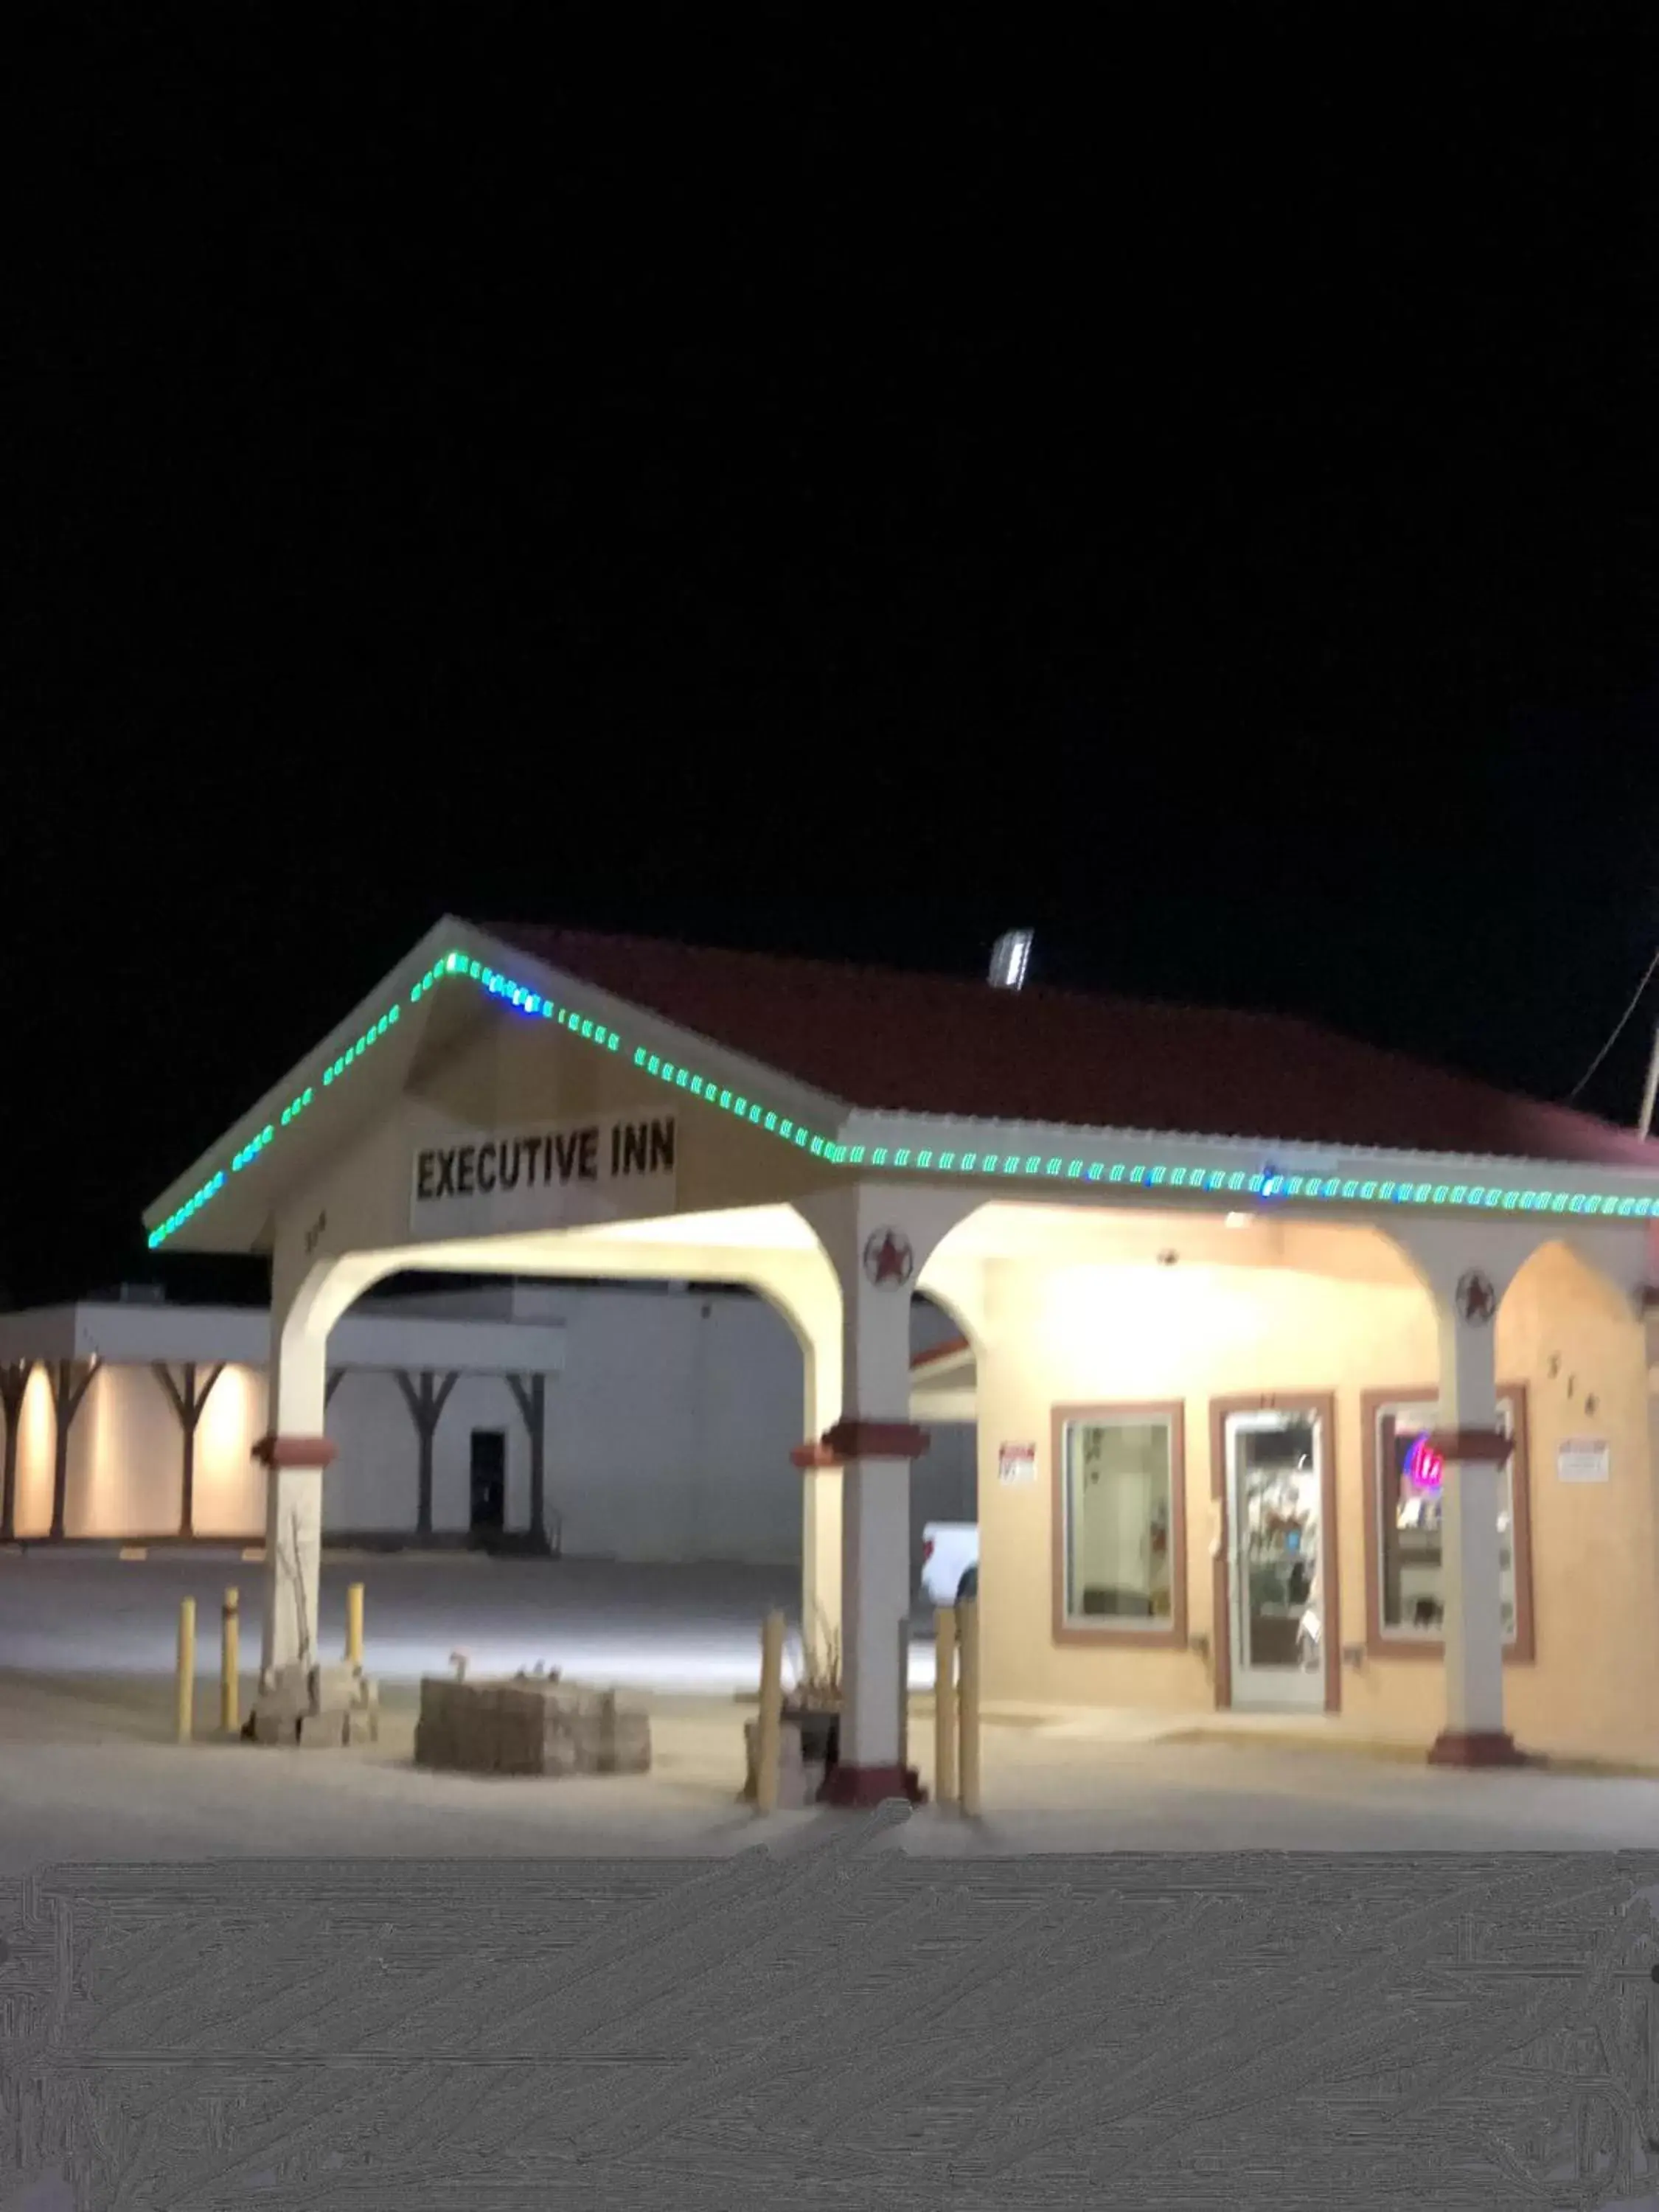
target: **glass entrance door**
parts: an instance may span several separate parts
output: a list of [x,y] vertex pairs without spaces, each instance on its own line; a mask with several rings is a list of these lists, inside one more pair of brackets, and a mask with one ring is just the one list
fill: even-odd
[[1232,1705],[1254,1710],[1322,1710],[1324,1703],[1324,1637],[1321,1565],[1327,1533],[1322,1527],[1323,1422],[1310,1410],[1232,1413],[1225,1424],[1229,1539]]

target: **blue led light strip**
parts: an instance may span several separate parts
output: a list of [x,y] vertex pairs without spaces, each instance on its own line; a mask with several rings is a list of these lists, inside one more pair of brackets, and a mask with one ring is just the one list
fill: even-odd
[[[1111,1162],[1046,1154],[848,1145],[826,1137],[714,1079],[639,1045],[632,1049],[632,1062],[640,1071],[833,1164],[960,1176],[1082,1182],[1213,1194],[1247,1194],[1263,1200],[1331,1201],[1370,1206],[1444,1207],[1630,1218],[1659,1218],[1659,1200],[1497,1186],[1221,1170],[1157,1161]],[[617,1054],[624,1048],[621,1036],[595,1017],[566,1006],[457,950],[432,965],[409,991],[408,1003],[417,1004],[441,981],[467,979],[526,1018],[551,1021],[599,1048]],[[161,1246],[314,1103],[316,1091],[308,1086],[283,1109],[279,1121],[255,1131],[231,1159],[148,1237],[150,1249]],[[320,1086],[326,1090],[343,1079],[399,1020],[400,1006],[395,1002],[324,1071]]]

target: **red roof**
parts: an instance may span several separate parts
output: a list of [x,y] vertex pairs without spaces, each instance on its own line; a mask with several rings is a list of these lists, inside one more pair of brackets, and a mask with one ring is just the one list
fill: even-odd
[[1659,1145],[1569,1109],[1534,1103],[1336,1035],[1291,1017],[1157,1005],[1042,988],[998,990],[981,981],[532,926],[505,926],[492,933],[532,956],[855,1107],[931,1115],[1570,1162],[1659,1171]]

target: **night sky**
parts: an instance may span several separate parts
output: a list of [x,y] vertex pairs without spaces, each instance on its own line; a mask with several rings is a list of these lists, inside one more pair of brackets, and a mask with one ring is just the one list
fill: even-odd
[[[4,132],[15,167],[0,349],[4,1116],[0,1284],[22,1303],[152,1275],[139,1211],[447,909],[977,971],[1000,928],[1032,922],[1039,978],[1146,995],[1288,1009],[1549,1097],[1572,1089],[1659,945],[1659,337],[1653,9],[1214,7],[1106,11],[1104,41],[1065,45],[1036,16],[981,45],[946,10],[695,9],[400,5],[326,9],[18,6],[4,33]],[[1613,1119],[1634,1117],[1658,988],[1583,1096]]]

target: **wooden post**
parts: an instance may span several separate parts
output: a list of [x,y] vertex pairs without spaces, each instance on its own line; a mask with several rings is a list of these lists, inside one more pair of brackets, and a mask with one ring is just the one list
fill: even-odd
[[759,1715],[757,1738],[757,1808],[763,1815],[777,1810],[781,1724],[781,1684],[785,1623],[783,1612],[775,1610],[767,1616],[763,1626]]
[[50,1535],[55,1540],[65,1535],[70,1431],[73,1419],[100,1364],[100,1358],[95,1355],[87,1360],[59,1359],[51,1369],[55,1419],[53,1491]]
[[957,1647],[957,1613],[954,1606],[935,1608],[936,1655],[934,1790],[935,1802],[941,1804],[954,1802],[957,1795],[957,1724],[956,1678]]
[[540,1371],[524,1378],[511,1374],[505,1378],[517,1406],[527,1433],[530,1453],[530,1539],[538,1550],[549,1549],[545,1489],[546,1376]]
[[347,1623],[345,1657],[348,1663],[361,1666],[363,1659],[363,1615],[364,1584],[356,1582],[347,1588]]
[[959,1800],[963,1814],[969,1817],[978,1817],[981,1811],[981,1690],[979,1630],[976,1598],[959,1601],[960,1668],[959,1722],[960,1727],[960,1777]]
[[191,1742],[193,1732],[196,1621],[194,1600],[187,1596],[179,1601],[176,1696],[176,1736],[180,1744]]
[[224,1594],[222,1617],[221,1730],[234,1736],[240,1728],[240,1627],[239,1592],[235,1587],[228,1587]]
[[459,1377],[453,1371],[446,1375],[441,1382],[431,1370],[420,1371],[417,1386],[406,1372],[396,1370],[394,1374],[416,1430],[418,1442],[416,1534],[421,1540],[429,1539],[433,1532],[434,1445],[436,1430],[448,1398]]

